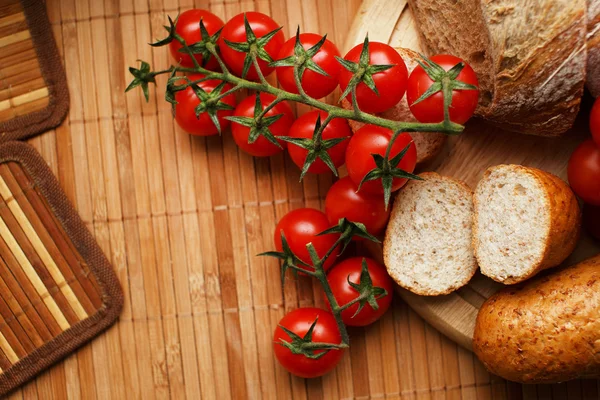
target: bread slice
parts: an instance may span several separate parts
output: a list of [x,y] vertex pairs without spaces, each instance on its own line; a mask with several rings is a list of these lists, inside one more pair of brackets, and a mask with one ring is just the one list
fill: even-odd
[[478,74],[481,91],[477,114],[508,130],[544,136],[558,136],[571,127],[579,109],[586,72],[586,0],[536,0],[528,1],[506,0],[499,1],[481,0],[444,1],[434,0],[409,0],[409,4],[418,29],[423,47],[427,54],[453,54],[466,60]]
[[475,214],[473,232],[473,245],[476,258],[483,274],[499,282],[510,284],[522,281],[536,274],[541,270],[559,265],[574,249],[580,233],[581,213],[575,196],[567,184],[559,178],[547,172],[532,168],[516,165],[499,165],[488,169],[477,186],[474,197]]
[[[417,164],[422,165],[430,161],[438,155],[442,149],[447,138],[446,134],[433,132],[410,132],[417,149]],[[391,109],[377,115],[384,118],[398,121],[417,122],[416,118],[411,113],[405,96],[396,106]],[[410,74],[414,68],[418,65],[416,61],[420,58],[418,53],[409,49],[401,48],[395,48],[403,59]],[[350,120],[349,125],[354,133],[365,124],[359,122]],[[352,105],[346,98],[341,101],[342,108],[351,109]]]
[[587,30],[587,48],[588,52],[587,65],[586,86],[590,92],[595,97],[600,97],[600,1],[596,0],[587,0],[587,15],[588,19]]
[[398,284],[416,294],[433,296],[447,294],[467,284],[477,269],[472,249],[472,221],[473,215],[472,190],[463,182],[431,172],[419,174],[425,181],[410,181],[399,193],[395,200],[385,237],[383,251],[385,264],[389,274]]

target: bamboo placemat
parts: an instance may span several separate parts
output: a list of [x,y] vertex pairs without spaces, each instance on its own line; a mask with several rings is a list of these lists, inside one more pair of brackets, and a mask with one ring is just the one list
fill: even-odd
[[69,101],[64,72],[49,23],[44,2],[40,0],[0,0],[0,141],[4,141],[27,138],[55,127],[65,118],[68,109]]
[[[307,279],[287,283],[282,292],[277,263],[253,255],[272,248],[272,235],[276,221],[290,209],[306,206],[319,208],[332,181],[329,176],[309,177],[299,185],[299,172],[286,155],[256,160],[239,151],[229,134],[211,138],[190,137],[175,125],[162,91],[153,91],[148,105],[138,92],[122,94],[130,78],[126,68],[142,58],[160,69],[171,64],[166,48],[151,49],[147,43],[164,35],[165,12],[175,16],[178,9],[209,8],[224,20],[242,11],[255,9],[270,14],[284,26],[288,38],[300,23],[305,30],[323,33],[341,46],[361,1],[357,0],[213,0],[209,1],[173,0],[48,0],[48,12],[64,63],[72,102],[67,122],[54,132],[35,138],[31,143],[40,151],[115,268],[125,291],[125,307],[118,323],[94,341],[14,394],[13,399],[79,398],[208,399],[352,399],[529,399],[598,398],[598,382],[587,381],[547,386],[521,386],[490,376],[471,353],[455,345],[427,324],[398,299],[381,321],[366,329],[352,329],[352,345],[337,369],[323,378],[307,381],[291,377],[277,364],[272,353],[272,332],[283,313],[299,306],[323,305],[320,290]],[[158,79],[157,87],[164,88],[165,80]]]

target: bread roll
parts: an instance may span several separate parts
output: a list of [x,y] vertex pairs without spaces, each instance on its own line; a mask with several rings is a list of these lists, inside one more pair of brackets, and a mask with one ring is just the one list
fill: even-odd
[[476,258],[483,274],[499,282],[510,284],[522,281],[536,274],[541,270],[559,265],[573,250],[579,237],[581,221],[581,212],[575,196],[567,184],[558,177],[538,169],[515,165],[498,165],[487,170],[475,190],[474,201],[475,212],[473,234],[473,245]]
[[[410,132],[417,149],[417,164],[423,164],[431,160],[437,156],[443,147],[447,137],[446,134],[430,132]],[[395,107],[378,115],[384,118],[398,121],[415,122],[417,121],[410,110],[405,96]],[[419,64],[414,60],[419,59],[419,54],[411,50],[402,48],[395,48],[402,57],[410,74],[414,68]],[[365,124],[355,121],[349,120],[350,127],[354,133]],[[341,103],[342,107],[349,109],[353,108],[349,100],[343,99]]]
[[480,309],[476,322],[473,343],[475,353],[491,373],[512,381],[527,383],[553,383],[579,378],[600,378],[600,255],[573,266],[533,280],[517,287],[506,288],[489,298]]
[[524,133],[547,136],[556,136],[563,133],[572,126],[579,109],[584,84],[586,68],[586,0],[542,0],[528,1],[506,0],[464,0],[459,2],[447,0],[408,0],[424,47],[428,54],[448,53],[461,57],[469,63],[478,74],[481,92],[477,114],[505,129]]
[[398,284],[414,293],[429,296],[447,294],[467,284],[477,269],[472,249],[472,222],[473,214],[472,191],[465,183],[452,178],[440,176],[436,173],[421,173],[422,181],[411,180],[399,193],[395,199],[384,241],[384,262],[389,274]]

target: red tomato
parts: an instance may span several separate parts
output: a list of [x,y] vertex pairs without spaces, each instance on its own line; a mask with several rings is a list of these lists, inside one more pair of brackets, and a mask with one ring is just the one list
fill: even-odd
[[[178,103],[175,107],[175,118],[180,127],[191,135],[205,136],[218,135],[218,130],[206,112],[201,113],[197,119],[195,109],[200,103],[200,99],[190,86],[184,90],[175,93],[175,99]],[[222,131],[226,129],[229,125],[229,121],[223,118],[232,115],[233,110],[220,110],[216,113]],[[198,83],[198,86],[208,93],[212,92],[221,82],[217,80],[209,80]],[[220,100],[233,107],[237,104],[234,94],[231,94]],[[204,76],[200,74],[192,74],[187,77],[192,81],[199,80]],[[222,92],[232,89],[230,85],[226,84]]]
[[[340,361],[343,355],[343,350],[333,349],[319,359],[311,359],[302,354],[294,354],[287,348],[280,344],[282,340],[288,342],[293,341],[290,337],[280,326],[284,327],[303,338],[316,319],[317,321],[312,334],[312,341],[317,342],[335,344],[341,344],[341,336],[333,315],[327,311],[316,308],[301,308],[290,312],[281,319],[274,333],[274,352],[277,359],[282,366],[291,373],[302,378],[313,378],[321,376],[331,371]],[[323,350],[315,350],[315,354],[323,353]]]
[[591,140],[587,140],[577,147],[571,156],[568,166],[568,179],[572,189],[585,203],[600,206],[600,148]]
[[[282,151],[286,147],[286,143],[282,141],[278,141],[283,148],[278,147],[262,135],[259,136],[254,143],[248,143],[248,139],[250,132],[250,128],[234,122],[231,129],[234,140],[241,149],[250,154],[257,157],[264,157],[273,155]],[[279,103],[269,110],[265,115],[267,117],[283,114],[280,119],[268,126],[272,135],[277,136],[286,136],[294,120],[293,112],[289,104],[285,101]],[[256,95],[252,95],[244,99],[236,108],[233,115],[236,116],[253,118],[255,109]],[[276,97],[267,93],[261,93],[260,98],[263,111]]]
[[592,236],[598,240],[600,240],[600,207],[587,204],[585,204],[583,210],[583,222],[585,227]]
[[[384,128],[371,125],[365,125],[354,134],[349,143],[346,152],[346,165],[349,176],[355,185],[359,185],[366,174],[376,167],[372,154],[379,154],[384,156],[392,135],[391,131]],[[411,174],[414,170],[416,165],[416,147],[413,142],[397,167]],[[390,154],[390,159],[401,152],[408,145],[412,142],[412,137],[407,133],[403,133],[398,136],[393,145]],[[384,190],[380,179],[376,180],[368,181],[361,186],[361,191],[376,194],[382,194]],[[392,182],[392,192],[400,189],[408,180],[404,178],[394,178]]]
[[[278,251],[282,251],[281,232],[283,231],[287,242],[292,252],[301,260],[312,266],[311,258],[306,247],[307,243],[312,243],[319,257],[323,257],[334,244],[339,237],[337,234],[328,234],[320,236],[315,236],[324,231],[332,226],[324,213],[318,210],[309,208],[301,208],[289,212],[279,221],[275,229],[274,238],[275,245]],[[332,266],[340,250],[338,246],[325,263],[324,267],[326,270]]]
[[[289,136],[296,138],[312,138],[319,114],[323,122],[328,115],[325,111],[315,110],[306,113],[299,117],[294,123],[290,129]],[[353,134],[348,123],[345,119],[335,118],[327,125],[322,134],[322,140],[349,137]],[[345,153],[348,143],[347,139],[326,150],[334,165],[338,167],[344,164],[345,158]],[[290,143],[288,146],[288,151],[293,161],[298,167],[303,168],[308,151],[300,146]],[[330,172],[329,167],[319,158],[309,167],[308,172],[317,174],[321,173]]]
[[[341,66],[334,57],[341,55],[335,44],[326,39],[322,46],[312,59],[315,63],[325,71],[329,76],[325,76],[309,69],[305,69],[301,82],[304,90],[309,96],[319,99],[328,95],[337,87]],[[294,68],[290,66],[276,68],[277,78],[282,88],[289,92],[298,93],[294,76]],[[321,40],[322,36],[311,33],[301,33],[300,40],[304,49],[307,50],[316,44]],[[294,50],[296,38],[294,37],[285,42],[277,57],[278,60],[294,55]]]
[[[379,94],[378,95],[362,82],[357,85],[356,92],[357,101],[360,109],[368,113],[379,113],[388,110],[397,104],[402,98],[405,92],[408,76],[408,72],[405,64],[402,58],[394,48],[386,44],[378,42],[369,42],[370,65],[395,65],[392,68],[372,75],[372,77]],[[343,92],[346,89],[351,79],[353,74],[345,68],[343,66],[340,71],[340,87]],[[347,60],[358,63],[363,46],[363,43],[351,49],[344,58]],[[348,101],[352,101],[351,92],[347,97]]]
[[390,212],[386,210],[383,197],[379,195],[373,195],[369,194],[364,191],[357,192],[357,187],[348,176],[340,179],[332,185],[327,194],[325,202],[325,212],[331,224],[335,226],[341,218],[345,218],[353,222],[359,222],[365,225],[367,231],[373,235],[377,235],[382,232],[389,218]]
[[589,123],[591,132],[594,140],[597,145],[600,146],[600,98],[595,100],[595,101],[590,114],[590,119]]
[[[231,42],[238,43],[247,41],[244,20],[245,15],[256,37],[259,38],[280,27],[277,23],[267,15],[257,12],[245,12],[237,15],[230,19],[225,25],[219,39],[219,46],[222,58],[233,73],[239,76],[242,74],[244,62],[247,53],[235,51],[225,43],[225,39]],[[274,59],[284,42],[284,36],[282,31],[278,31],[275,35],[264,47],[265,51]],[[259,67],[265,77],[273,71],[266,61],[259,59],[258,61]],[[247,74],[246,79],[253,80],[259,80],[255,67],[251,66]]]
[[[417,66],[412,72],[408,80],[407,92],[407,99],[411,112],[420,122],[431,123],[437,123],[444,120],[443,108],[443,96],[441,91],[416,104],[412,104],[434,83],[421,66]],[[479,95],[479,90],[454,90],[452,96],[452,101],[449,110],[450,121],[460,124],[464,124],[473,114],[477,106]],[[460,58],[450,55],[436,55],[429,58],[447,71],[462,61]],[[459,74],[457,80],[479,87],[476,74],[472,68],[465,61],[465,66]]]
[[[218,17],[209,11],[200,9],[191,9],[180,14],[176,26],[176,33],[184,39],[187,45],[191,45],[197,42],[201,41],[200,25],[200,21],[203,21],[209,35],[213,35],[224,26],[223,21]],[[186,53],[178,52],[183,47],[177,40],[173,40],[169,45],[171,54],[175,60],[180,63],[183,67],[193,67],[194,64],[190,56]],[[206,64],[205,68],[211,70],[219,70],[219,65],[215,58],[211,56]],[[195,54],[194,56],[201,66],[203,61],[201,54]]]
[[[363,258],[367,261],[367,266],[372,282],[373,287],[378,287],[386,290],[388,294],[377,299],[378,309],[374,310],[368,303],[364,305],[363,309],[355,316],[355,314],[359,307],[357,302],[342,312],[342,318],[345,325],[352,326],[366,326],[378,320],[387,310],[391,304],[393,293],[393,283],[384,266],[369,258]],[[327,279],[329,283],[335,298],[339,306],[343,306],[358,297],[360,294],[357,290],[348,284],[348,280],[355,284],[359,284],[361,280],[362,265],[363,257],[353,257],[345,260],[336,265],[327,275]],[[325,295],[324,297],[328,307],[330,306]]]

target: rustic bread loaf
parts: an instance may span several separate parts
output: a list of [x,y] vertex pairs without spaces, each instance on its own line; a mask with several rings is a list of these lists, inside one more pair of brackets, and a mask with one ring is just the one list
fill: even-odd
[[559,265],[573,250],[579,237],[581,220],[581,212],[575,196],[567,184],[559,178],[549,173],[533,168],[516,165],[498,165],[487,170],[476,188],[474,198],[474,208],[473,245],[476,258],[483,274],[499,282],[511,284],[527,279],[544,269]]
[[588,52],[587,65],[586,86],[593,96],[596,97],[600,96],[600,0],[587,0],[587,15],[588,19],[587,28],[587,48]]
[[571,267],[535,279],[518,286],[505,288],[488,299],[480,309],[476,322],[473,343],[475,353],[491,373],[512,381],[527,383],[555,383],[577,378],[600,378],[600,255]]
[[586,0],[545,0],[527,1],[505,0],[496,1],[482,0],[464,0],[459,2],[446,0],[409,0],[423,47],[430,54],[448,53],[456,55],[466,60],[478,74],[481,92],[477,114],[508,130],[537,135],[558,136],[571,127],[579,109],[584,84],[586,65]]
[[417,294],[424,295],[438,295],[447,294],[467,284],[477,269],[472,249],[472,223],[473,213],[472,190],[463,182],[433,173],[421,173],[422,181],[410,181],[399,193],[395,200],[385,237],[383,251],[385,264],[389,274],[399,285]]
[[[417,164],[423,164],[433,159],[442,149],[447,137],[446,134],[430,132],[410,132],[417,149]],[[400,121],[415,122],[416,118],[411,113],[405,96],[395,107],[378,115],[384,118]],[[419,57],[419,54],[411,50],[403,48],[396,48],[405,63],[409,73],[418,65],[416,61]],[[354,133],[365,124],[359,122],[350,120],[350,127]],[[342,99],[341,106],[347,109],[351,109],[353,105],[346,99]]]

